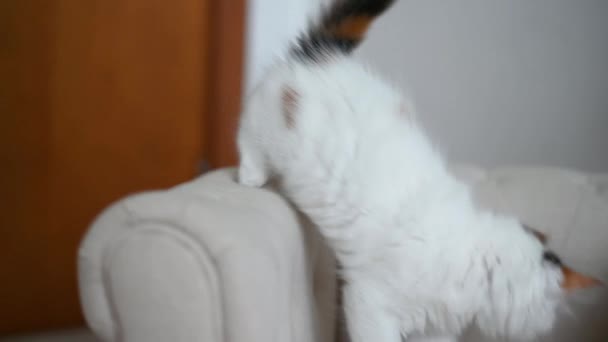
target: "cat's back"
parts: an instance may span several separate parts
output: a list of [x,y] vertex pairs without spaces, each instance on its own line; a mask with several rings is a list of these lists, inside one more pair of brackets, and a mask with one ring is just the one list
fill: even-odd
[[[336,184],[342,182],[350,185],[345,194],[355,199],[365,198],[365,202],[371,202],[386,206],[386,201],[391,195],[402,196],[402,192],[416,193],[420,184],[427,184],[424,179],[444,170],[442,162],[423,130],[416,124],[415,110],[409,99],[364,66],[349,58],[338,58],[323,64],[286,64],[283,70],[283,90],[287,89],[294,102],[290,132],[294,150],[294,169],[299,179],[317,174],[321,176],[326,175]],[[300,170],[306,170],[306,176],[302,175]],[[399,200],[391,202],[398,206]]]
[[358,148],[374,145],[372,141],[381,142],[373,138],[382,136],[381,141],[388,141],[392,138],[402,137],[410,131],[415,129],[413,108],[403,96],[386,82],[362,65],[349,58],[337,58],[322,64],[309,64],[295,63],[287,66],[283,89],[289,92],[294,100],[291,128],[297,131],[302,139],[326,146],[338,144],[343,148],[356,142]]
[[320,119],[318,120],[335,119],[337,123],[344,124],[348,123],[355,124],[366,123],[366,127],[374,128],[368,124],[396,123],[398,118],[393,115],[403,114],[403,120],[407,115],[411,114],[408,101],[393,87],[366,67],[349,57],[336,57],[324,63],[289,63],[281,69],[288,75],[285,81],[287,86],[292,88],[298,96],[298,112],[302,113],[302,120]]

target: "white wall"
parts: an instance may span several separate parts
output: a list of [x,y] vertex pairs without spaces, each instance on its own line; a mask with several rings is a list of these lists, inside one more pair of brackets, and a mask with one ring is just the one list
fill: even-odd
[[[356,54],[357,58],[372,65],[380,73],[412,94],[420,112],[421,121],[451,159],[491,166],[510,164],[537,164],[561,166],[594,171],[608,171],[608,1],[602,0],[399,0],[396,6],[376,23],[367,40]],[[258,44],[253,37],[249,55],[258,57],[248,60],[250,86],[261,67],[269,61],[268,54],[274,51],[284,51],[285,42],[306,22],[306,14],[316,9],[318,0],[252,0],[252,12],[264,6],[275,8],[275,12],[258,12],[258,26],[265,25],[267,29],[258,31]]]
[[265,68],[276,59],[284,56],[290,41],[301,31],[305,29],[309,18],[314,16],[318,10],[318,0],[249,0],[248,3],[246,65],[245,90],[250,90],[263,75]]

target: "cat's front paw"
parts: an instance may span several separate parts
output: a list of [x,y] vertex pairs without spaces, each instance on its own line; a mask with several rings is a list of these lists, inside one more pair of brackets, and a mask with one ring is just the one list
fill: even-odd
[[265,173],[254,169],[241,166],[238,173],[238,182],[243,185],[253,187],[262,187],[267,181],[267,177]]

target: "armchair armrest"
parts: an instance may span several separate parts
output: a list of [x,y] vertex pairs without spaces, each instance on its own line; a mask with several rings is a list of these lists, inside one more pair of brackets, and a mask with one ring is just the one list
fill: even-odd
[[105,341],[228,341],[235,342],[332,341],[334,332],[335,280],[333,258],[315,234],[282,197],[269,190],[243,187],[233,182],[235,170],[227,169],[214,172],[167,191],[149,192],[124,199],[106,210],[95,222],[82,243],[79,255],[79,280],[83,307],[86,319],[93,331]]

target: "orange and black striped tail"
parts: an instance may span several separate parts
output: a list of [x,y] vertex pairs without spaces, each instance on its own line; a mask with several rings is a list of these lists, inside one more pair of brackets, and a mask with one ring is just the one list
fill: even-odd
[[292,51],[300,59],[312,61],[317,61],[325,56],[337,53],[347,54],[351,52],[359,45],[373,20],[382,13],[396,1],[394,0],[334,0],[334,2],[323,15],[318,25],[311,28],[308,33],[299,38]]

